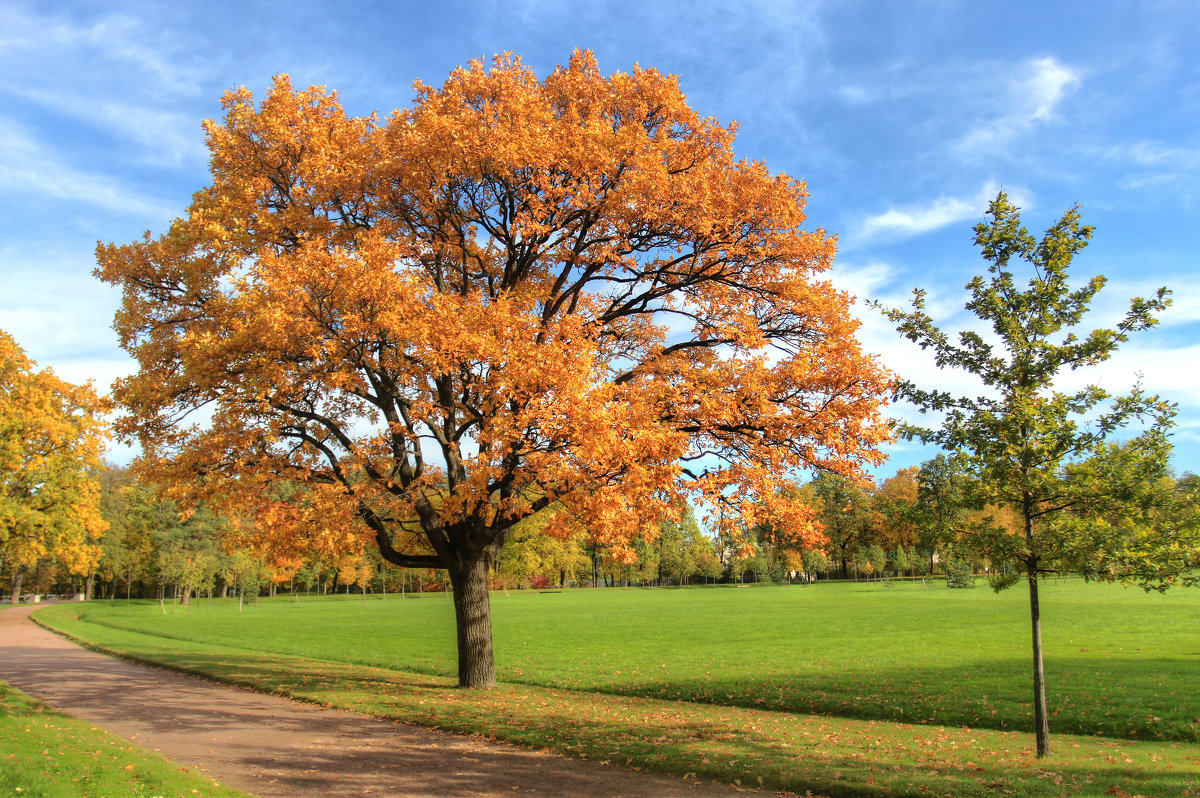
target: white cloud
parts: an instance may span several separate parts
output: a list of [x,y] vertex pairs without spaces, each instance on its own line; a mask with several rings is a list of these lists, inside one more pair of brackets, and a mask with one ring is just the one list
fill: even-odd
[[846,291],[860,300],[873,299],[879,295],[881,289],[892,281],[896,271],[894,267],[882,261],[874,261],[861,265],[838,261],[828,276],[831,283],[840,290]]
[[1125,147],[1115,148],[1110,151],[1111,156],[1140,166],[1163,167],[1174,169],[1194,169],[1200,166],[1200,149],[1181,147],[1170,147],[1159,142],[1141,141]]
[[[852,236],[853,243],[857,244],[876,238],[904,238],[918,235],[968,220],[982,218],[990,202],[1002,188],[994,182],[988,182],[972,197],[942,197],[924,204],[890,208],[883,213],[867,217]],[[1020,207],[1027,207],[1027,203],[1016,192],[1009,190],[1010,199]]]
[[1026,98],[1026,108],[1029,121],[1039,121],[1050,118],[1054,111],[1069,89],[1081,81],[1077,73],[1061,65],[1051,58],[1043,58],[1032,61],[1033,74],[1019,85],[1018,89]]
[[128,158],[157,165],[202,164],[206,157],[199,119],[188,106],[203,92],[199,72],[178,51],[181,37],[164,33],[153,19],[109,14],[84,23],[52,14],[38,15],[19,5],[0,5],[0,71],[7,76],[0,90],[15,114],[28,103],[50,115],[61,130],[64,116],[131,145]]
[[140,195],[119,182],[103,175],[79,170],[39,144],[30,136],[12,124],[0,118],[0,150],[4,155],[0,162],[0,190],[15,196],[44,198],[85,204],[115,213],[131,215],[150,215],[161,218],[170,218],[173,211],[154,199]]
[[996,100],[1000,105],[999,112],[971,129],[951,147],[960,155],[967,158],[991,157],[1003,150],[1015,139],[1036,126],[1052,119],[1058,107],[1069,92],[1082,82],[1080,74],[1050,58],[1040,58],[1028,62],[1018,78],[1012,79],[1003,95]]
[[130,155],[131,159],[158,166],[203,165],[208,157],[201,121],[192,114],[131,103],[123,99],[114,99],[56,91],[52,92],[17,87],[11,93],[61,114],[74,117],[87,125],[107,130],[128,144],[136,143],[138,155]]
[[1172,191],[1184,198],[1194,195],[1197,174],[1200,170],[1200,149],[1192,147],[1170,146],[1160,142],[1145,140],[1100,150],[1100,156],[1130,171],[1118,182],[1122,188],[1135,190]]
[[1160,287],[1164,286],[1171,290],[1169,307],[1158,317],[1162,327],[1187,325],[1200,321],[1200,291],[1194,283],[1194,278],[1186,272],[1156,272],[1152,275],[1136,279],[1127,278],[1109,279],[1099,294],[1094,299],[1090,316],[1092,326],[1115,327],[1128,311],[1131,299],[1135,297],[1152,298]]
[[[0,62],[21,72],[36,82],[62,86],[61,73],[68,72],[75,79],[67,84],[91,79],[108,86],[129,76],[125,73],[131,69],[136,74],[140,91],[195,94],[200,90],[199,72],[172,57],[173,35],[159,26],[151,28],[145,19],[119,14],[108,14],[88,24],[76,24],[63,16],[32,14],[18,4],[5,4],[0,9]],[[104,67],[88,73],[77,68],[97,60]]]
[[863,237],[870,238],[882,234],[898,234],[904,236],[919,235],[963,220],[980,216],[987,204],[981,206],[978,197],[967,199],[952,197],[940,197],[930,204],[922,206],[908,206],[904,208],[890,208],[884,213],[869,217],[861,224],[860,233]]

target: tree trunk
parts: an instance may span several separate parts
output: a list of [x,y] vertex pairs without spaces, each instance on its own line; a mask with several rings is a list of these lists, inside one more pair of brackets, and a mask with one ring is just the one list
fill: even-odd
[[1027,575],[1029,586],[1032,629],[1034,708],[1034,717],[1037,758],[1043,758],[1050,755],[1048,718],[1043,660],[1037,574],[1035,568],[1029,568]]
[[452,574],[452,586],[456,617],[458,654],[459,687],[467,688],[490,688],[496,685],[492,638],[487,557],[480,556],[461,564]]
[[91,573],[86,577],[84,594],[85,596],[85,601],[89,601],[93,600],[93,594],[96,576],[95,573]]
[[21,588],[23,582],[24,576],[28,570],[27,564],[21,564],[15,570],[12,578],[11,605],[16,607],[19,603]]

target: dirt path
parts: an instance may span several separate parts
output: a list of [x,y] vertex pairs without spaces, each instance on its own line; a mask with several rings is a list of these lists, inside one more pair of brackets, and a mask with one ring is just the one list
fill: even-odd
[[729,796],[742,792],[731,787],[649,775],[504,744],[488,743],[437,731],[309,705],[131,663],[92,652],[37,626],[28,618],[33,606],[0,610],[0,676],[15,687],[71,715],[92,722],[186,766],[204,771],[227,785],[261,796],[393,796],[441,798],[499,796],[591,797],[650,796],[674,797]]

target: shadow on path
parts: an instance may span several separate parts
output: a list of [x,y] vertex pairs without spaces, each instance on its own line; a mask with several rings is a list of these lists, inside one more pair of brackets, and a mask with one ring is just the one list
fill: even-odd
[[87,720],[231,786],[261,796],[406,796],[413,798],[520,796],[619,798],[623,796],[727,796],[747,792],[728,786],[683,781],[550,754],[304,704],[168,671],[145,667],[89,651],[34,624],[28,617],[35,607],[5,609],[0,614],[0,676],[15,687],[75,717]]

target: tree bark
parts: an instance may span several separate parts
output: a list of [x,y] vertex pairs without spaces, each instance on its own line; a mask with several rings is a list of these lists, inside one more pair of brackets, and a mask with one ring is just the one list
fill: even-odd
[[492,641],[492,633],[488,576],[488,560],[486,556],[468,558],[451,572],[453,594],[456,616],[459,676],[459,686],[466,688],[491,688],[496,686],[496,681]]
[[1043,660],[1038,585],[1036,569],[1030,568],[1027,574],[1029,586],[1032,629],[1032,642],[1034,677],[1033,683],[1034,693],[1034,718],[1037,758],[1049,757],[1050,752],[1048,719]]
[[489,571],[491,564],[504,542],[504,533],[488,530],[488,534],[473,537],[465,527],[448,536],[426,534],[437,555],[408,555],[393,549],[388,528],[365,506],[360,515],[376,533],[375,538],[381,555],[386,562],[406,568],[434,568],[447,570],[455,607],[460,688],[490,688],[496,685],[490,612]]
[[21,588],[23,582],[24,576],[28,570],[27,564],[21,564],[15,570],[12,578],[11,605],[15,606],[19,604]]

